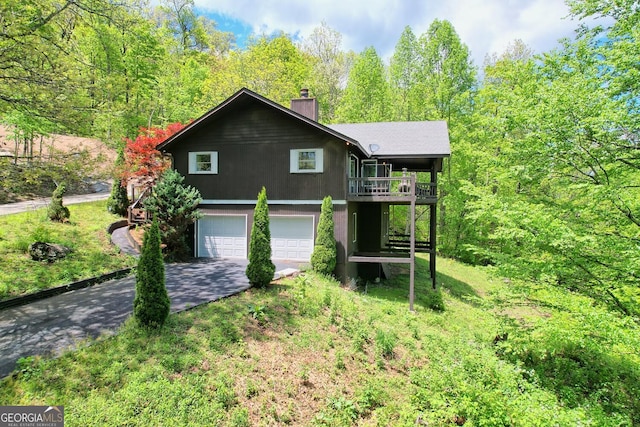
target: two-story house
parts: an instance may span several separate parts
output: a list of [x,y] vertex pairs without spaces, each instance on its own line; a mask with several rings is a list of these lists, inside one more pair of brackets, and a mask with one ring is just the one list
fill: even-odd
[[[203,199],[199,208],[204,215],[193,229],[194,256],[203,257],[247,258],[252,218],[258,192],[264,185],[268,198],[273,259],[284,259],[308,263],[312,252],[322,200],[326,195],[333,198],[337,259],[336,276],[343,281],[357,277],[365,277],[385,263],[405,263],[411,266],[411,286],[413,295],[414,257],[416,251],[430,252],[431,279],[435,288],[436,184],[443,159],[451,154],[446,122],[407,122],[324,125],[317,121],[317,102],[303,90],[299,99],[291,100],[291,110],[247,89],[242,89],[158,146],[160,152],[171,156],[173,167],[185,177],[185,183],[199,189]],[[410,219],[407,232],[401,237],[389,235],[389,213],[393,205],[407,205]],[[427,207],[427,214],[428,241],[415,241],[416,206]],[[418,182],[416,172],[424,172],[426,182]]]

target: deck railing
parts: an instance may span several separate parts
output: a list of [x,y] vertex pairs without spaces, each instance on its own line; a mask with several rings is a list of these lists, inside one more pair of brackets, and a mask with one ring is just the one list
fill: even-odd
[[415,182],[415,176],[403,176],[401,177],[378,177],[356,178],[348,178],[348,192],[349,196],[356,197],[378,196],[387,197],[408,197],[414,195],[419,199],[427,199],[436,197],[436,188],[434,183],[429,182],[425,183],[421,182]]
[[152,219],[152,215],[148,210],[144,209],[143,202],[146,197],[148,197],[150,190],[146,189],[133,204],[129,206],[128,211],[128,220],[130,224],[142,224],[148,222]]

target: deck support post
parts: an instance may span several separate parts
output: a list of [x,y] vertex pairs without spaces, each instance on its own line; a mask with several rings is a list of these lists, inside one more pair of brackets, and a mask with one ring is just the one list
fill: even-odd
[[[430,260],[429,264],[430,270],[430,275],[432,282],[432,288],[436,291],[436,253],[437,221],[437,202],[430,206],[430,224],[429,228],[430,232]],[[437,191],[437,173],[434,167],[431,171],[431,181],[433,185],[433,191]],[[437,193],[432,195],[437,197]]]
[[416,205],[416,198],[415,193],[417,177],[415,173],[412,173],[411,178],[411,195],[412,193],[410,208],[410,214],[411,218],[410,223],[410,283],[409,308],[412,313],[414,310],[415,276],[415,231],[416,211],[415,213]]

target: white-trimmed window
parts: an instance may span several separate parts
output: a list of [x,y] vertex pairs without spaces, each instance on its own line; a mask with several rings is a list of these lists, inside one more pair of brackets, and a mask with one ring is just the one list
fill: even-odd
[[290,152],[290,173],[323,173],[323,149],[292,149]]
[[218,174],[218,153],[213,151],[208,151],[206,152],[189,152],[189,174]]

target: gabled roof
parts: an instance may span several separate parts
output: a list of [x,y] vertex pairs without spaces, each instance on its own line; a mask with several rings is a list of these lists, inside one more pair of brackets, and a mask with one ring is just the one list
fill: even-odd
[[264,97],[244,87],[216,107],[206,113],[181,130],[158,145],[157,149],[161,151],[172,145],[187,135],[202,123],[214,117],[230,105],[251,100],[256,100],[299,120],[338,139],[352,144],[368,157],[401,158],[442,158],[450,155],[450,150],[447,123],[442,121],[398,122],[362,123],[352,124],[338,124],[326,126]]
[[440,158],[449,156],[451,152],[449,142],[448,129],[445,121],[417,121],[415,122],[388,122],[345,124],[328,125],[330,128],[343,134],[348,135],[361,143],[369,156],[389,158],[406,158],[410,157],[433,158]]
[[367,151],[354,139],[319,123],[262,96],[246,88],[243,88],[223,102],[194,121],[187,126],[158,145],[157,149],[161,151],[188,134],[202,123],[215,116],[231,104],[245,100],[248,98],[257,100],[269,106],[325,132],[339,139],[352,144],[359,148],[363,153],[368,155]]

